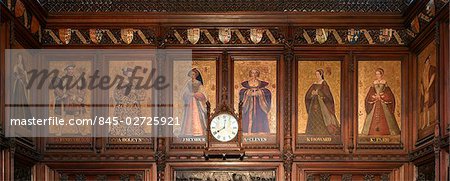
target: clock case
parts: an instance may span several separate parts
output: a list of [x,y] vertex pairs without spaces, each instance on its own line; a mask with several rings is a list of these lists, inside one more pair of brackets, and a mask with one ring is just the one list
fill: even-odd
[[[204,153],[205,160],[213,159],[215,158],[224,160],[229,159],[238,159],[242,160],[245,154],[243,150],[242,141],[243,137],[242,132],[242,120],[241,122],[242,114],[242,103],[239,103],[239,110],[237,115],[235,111],[231,105],[227,104],[226,93],[222,97],[222,101],[220,105],[214,110],[214,113],[211,113],[211,107],[209,102],[206,102],[206,110],[207,108],[206,114],[207,118],[206,133],[207,133],[206,140],[206,145]],[[225,114],[225,113],[231,115],[237,119],[238,125],[238,132],[236,136],[230,141],[224,142],[218,140],[212,135],[210,127],[212,120],[217,116],[221,114]]]

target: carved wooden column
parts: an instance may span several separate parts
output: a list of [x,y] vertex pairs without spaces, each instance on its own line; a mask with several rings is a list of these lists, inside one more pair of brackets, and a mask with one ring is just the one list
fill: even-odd
[[[437,119],[435,124],[434,137],[433,142],[435,158],[435,181],[439,181],[441,176],[440,172],[441,158],[441,133],[440,126],[441,114],[437,114]],[[439,22],[436,22],[435,27],[435,36],[436,50],[440,50],[440,26]],[[439,97],[437,103],[437,105],[441,105],[440,101],[443,100],[443,97]],[[436,57],[437,62],[442,62],[440,61],[439,61],[441,56],[439,52],[437,57],[437,59]],[[436,89],[438,90],[436,95],[440,95],[439,90],[440,86]],[[437,76],[437,82],[440,82],[440,76]],[[438,71],[438,75],[442,75],[442,73]],[[440,63],[436,63],[438,67]]]
[[8,147],[9,148],[4,151],[4,155],[5,169],[4,167],[5,180],[14,180],[14,159],[16,144],[16,142],[14,138],[10,138],[9,140]]
[[[155,159],[157,166],[157,181],[161,181],[165,180],[166,155],[166,145],[165,132],[166,130],[164,126],[159,126],[157,127],[157,131],[156,138],[153,140],[156,140],[156,150]],[[157,69],[160,70],[166,70],[166,56],[165,54],[158,51],[156,57],[157,61]],[[167,91],[162,90],[158,90],[157,93],[157,105],[161,104],[166,102],[167,98]],[[168,108],[159,106],[158,105],[157,110],[158,117],[162,117],[167,116],[167,109]],[[158,48],[164,48],[164,44],[160,42]],[[168,77],[165,74],[159,74],[164,76]],[[159,71],[163,73],[168,71]]]
[[[349,78],[349,80],[354,80],[356,76],[355,66],[356,60],[354,56],[353,55],[353,51],[350,51],[349,55],[348,70],[347,74]],[[357,133],[357,131],[349,131],[348,147],[348,151],[351,155],[352,154],[355,148],[356,142],[355,136]],[[350,95],[356,95],[355,88],[354,89],[354,84],[349,83],[347,89],[348,90],[350,90]],[[350,121],[346,124],[348,125],[348,130],[356,130],[353,128],[357,128],[356,123],[352,122],[354,121]],[[347,108],[347,112],[352,114],[353,116],[354,110],[354,106],[350,106]],[[354,102],[356,100],[352,99],[348,99],[351,101],[349,102]],[[350,103],[349,105],[353,105],[354,104]],[[350,115],[349,118],[351,118]],[[354,119],[349,119],[352,120]]]
[[290,181],[292,177],[292,168],[294,155],[292,149],[292,139],[291,118],[291,114],[292,116],[291,109],[292,105],[291,101],[293,101],[288,97],[292,97],[292,90],[291,92],[292,86],[290,83],[292,80],[293,74],[292,76],[294,61],[294,54],[292,45],[292,41],[288,40],[288,42],[285,42],[284,60],[285,68],[285,81],[287,82],[285,85],[285,96],[284,119],[283,121],[284,125],[284,139],[283,156],[284,176],[284,180]]
[[[222,81],[220,85],[221,85],[220,89],[218,90],[222,90],[223,87],[227,87],[226,88],[231,91],[227,91],[227,97],[231,97],[232,86],[230,80],[228,78],[234,76],[231,74],[230,67],[232,62],[231,61],[228,57],[228,52],[225,48],[222,53],[221,62],[220,64],[222,73],[221,72],[221,76],[219,80]],[[219,102],[222,102],[222,96],[220,96]],[[231,99],[229,99],[227,103],[229,104],[231,103]]]

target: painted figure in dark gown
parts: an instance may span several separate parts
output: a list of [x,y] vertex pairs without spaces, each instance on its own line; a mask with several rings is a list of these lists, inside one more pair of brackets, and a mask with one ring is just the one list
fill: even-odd
[[17,119],[29,119],[32,117],[30,107],[28,107],[30,102],[30,92],[26,87],[28,83],[29,79],[23,63],[23,57],[20,53],[17,56],[17,64],[14,66],[13,71],[14,78],[13,87],[13,92],[12,90],[13,95],[12,100],[13,98],[13,104],[18,105],[12,108],[12,118]]
[[327,83],[324,79],[324,73],[323,69],[319,69],[314,73],[316,73],[317,81],[312,84],[308,90],[305,97],[305,103],[308,116],[306,131],[306,134],[313,135],[335,135],[340,133],[340,124],[335,115],[335,108],[333,96]]

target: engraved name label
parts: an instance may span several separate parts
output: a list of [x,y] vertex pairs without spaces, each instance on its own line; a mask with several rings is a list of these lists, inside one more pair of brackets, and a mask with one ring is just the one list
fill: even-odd
[[250,138],[244,138],[244,141],[247,142],[266,142],[267,140],[267,138],[252,137]]
[[142,139],[140,138],[119,138],[118,141],[123,142],[142,142]]
[[332,140],[332,138],[330,137],[308,137],[306,138],[307,142],[331,142]]
[[386,138],[374,137],[375,138],[370,138],[370,142],[375,143],[383,143],[390,142],[390,138]]
[[182,138],[182,142],[204,142],[207,140],[204,138]]

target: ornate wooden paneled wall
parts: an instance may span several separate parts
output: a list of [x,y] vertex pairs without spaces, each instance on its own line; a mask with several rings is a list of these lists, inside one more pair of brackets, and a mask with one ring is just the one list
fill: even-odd
[[[133,9],[120,9],[128,6],[112,6],[108,9],[99,9],[103,13],[97,13],[94,6],[83,12],[84,4],[74,4],[67,9],[56,1],[49,1],[46,5],[48,12],[35,1],[5,0],[1,3],[1,85],[5,85],[5,48],[50,48],[62,49],[123,48],[192,49],[194,59],[217,61],[217,90],[233,87],[234,63],[241,60],[272,60],[276,62],[277,92],[276,140],[270,144],[246,144],[246,158],[242,161],[207,161],[202,157],[204,145],[180,144],[169,138],[158,137],[145,144],[109,144],[108,138],[5,138],[1,130],[0,143],[2,164],[0,181],[33,177],[37,180],[176,180],[177,174],[188,175],[195,171],[228,172],[245,175],[258,174],[278,180],[430,180],[448,180],[449,148],[449,127],[450,81],[448,0],[435,0],[435,14],[429,16],[427,11],[428,1],[415,1],[403,11],[396,6],[380,5],[385,8],[381,14],[358,4],[353,10],[339,9],[340,13],[334,11],[310,12],[296,11],[300,6],[284,12],[266,12],[260,11],[203,13],[189,13],[189,8],[183,9],[167,6],[168,12],[142,12],[138,6]],[[364,61],[401,61],[401,127],[400,144],[364,144],[358,141],[358,69]],[[341,82],[340,108],[341,134],[337,142],[332,144],[319,143],[311,144],[302,142],[298,132],[298,65],[303,61],[331,61],[340,62]],[[418,123],[418,55],[434,40],[438,51],[437,61],[439,117],[435,125],[427,135],[419,136]],[[199,28],[201,33],[197,43],[191,43],[187,35],[190,28]],[[233,33],[225,44],[219,37],[219,30],[227,27]],[[4,113],[5,88],[1,86],[1,128],[5,126]],[[250,29],[258,29],[263,37],[258,41],[250,37]],[[158,99],[163,102],[171,96],[158,91]],[[359,33],[358,39],[348,35],[352,29]],[[323,30],[329,34],[324,38],[316,35]],[[328,10],[332,5],[326,4],[320,7]],[[126,39],[125,32],[130,32],[131,39]],[[231,98],[234,93],[230,89],[227,93]],[[122,12],[113,12],[118,8]],[[153,5],[147,4],[142,7],[148,7]],[[231,8],[219,6],[214,8]]]

